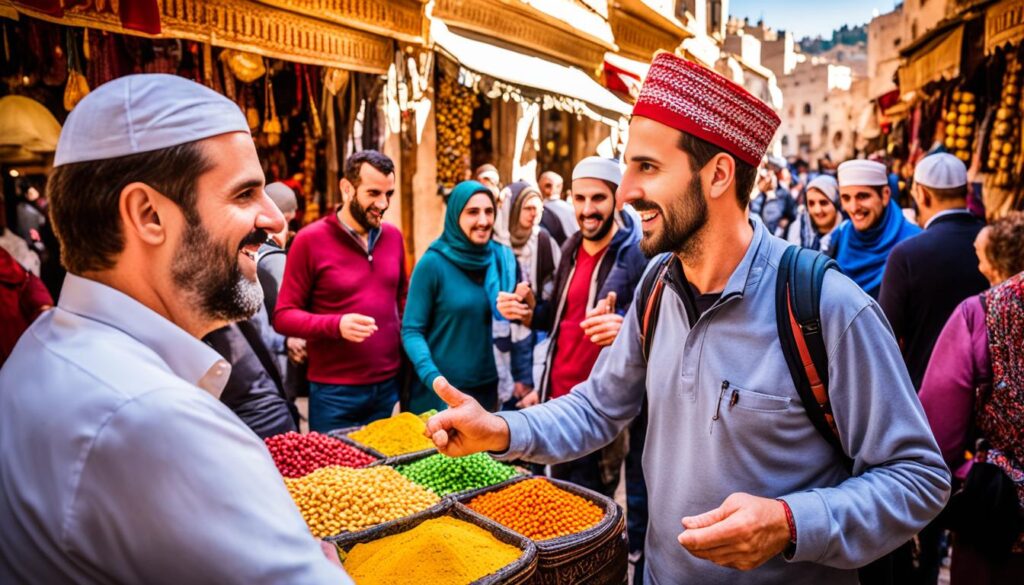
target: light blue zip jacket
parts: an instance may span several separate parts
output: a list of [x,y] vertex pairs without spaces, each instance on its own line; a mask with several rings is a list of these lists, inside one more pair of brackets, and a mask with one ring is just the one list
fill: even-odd
[[[843,447],[854,462],[853,478],[846,471],[839,456],[811,424],[791,378],[778,337],[775,315],[776,268],[787,243],[768,234],[761,221],[753,220],[754,235],[746,254],[728,281],[720,299],[690,327],[684,303],[670,285],[665,287],[649,364],[643,360],[635,302],[614,344],[602,352],[589,379],[563,397],[523,411],[500,413],[511,430],[510,450],[500,456],[552,463],[577,457],[609,443],[639,412],[645,393],[649,403],[649,425],[643,461],[650,506],[646,550],[646,582],[661,585],[681,583],[722,584],[856,584],[856,570],[909,540],[940,512],[949,495],[949,476],[886,319],[876,303],[839,271],[829,271],[823,286],[821,312],[829,362],[830,396]],[[788,561],[779,555],[753,571],[739,572],[694,557],[677,543],[682,518],[717,508],[734,491],[785,500],[792,508],[797,530],[796,553]]]

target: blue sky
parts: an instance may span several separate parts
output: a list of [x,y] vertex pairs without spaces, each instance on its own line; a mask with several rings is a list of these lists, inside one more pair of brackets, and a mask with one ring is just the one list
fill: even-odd
[[749,17],[752,24],[762,17],[771,28],[791,30],[798,40],[805,36],[816,36],[829,37],[832,30],[840,27],[844,24],[857,25],[866,23],[871,19],[874,10],[884,13],[893,10],[896,0],[729,0],[729,11],[732,16]]

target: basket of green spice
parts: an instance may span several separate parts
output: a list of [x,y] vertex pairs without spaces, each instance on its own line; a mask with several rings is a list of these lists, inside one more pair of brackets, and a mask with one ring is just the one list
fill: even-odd
[[451,457],[441,454],[436,454],[408,464],[394,466],[398,472],[413,482],[426,488],[441,497],[503,483],[519,475],[518,471],[512,466],[498,462],[485,453],[479,453],[462,457]]
[[533,581],[539,584],[584,583],[602,585],[623,584],[627,579],[628,555],[624,514],[615,502],[597,493],[567,482],[537,476],[516,478],[506,483],[456,495],[455,499],[474,511],[517,533],[532,539],[538,548],[538,569]]
[[497,524],[470,511],[460,504],[450,500],[440,506],[399,521],[361,532],[330,539],[339,549],[345,569],[358,585],[444,584],[457,585],[524,585],[531,582],[536,570],[536,547],[529,539],[513,533]]

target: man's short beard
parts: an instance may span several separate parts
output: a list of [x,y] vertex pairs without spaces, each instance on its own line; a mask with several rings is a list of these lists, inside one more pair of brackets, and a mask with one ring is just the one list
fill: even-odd
[[[603,221],[599,226],[593,236],[588,236],[585,231],[581,227],[581,231],[583,238],[592,241],[600,241],[607,235],[614,225],[615,215],[614,209]],[[583,218],[578,217],[579,226],[582,226],[583,222]]]
[[362,229],[367,232],[377,228],[380,225],[374,225],[369,222],[367,208],[363,207],[358,201],[357,196],[353,195],[349,203],[349,212]]
[[203,317],[213,320],[232,322],[248,319],[258,311],[263,301],[263,290],[258,281],[251,281],[243,275],[239,266],[237,254],[229,258],[223,256],[223,246],[215,242],[209,233],[197,219],[188,223],[181,243],[172,263],[171,272],[174,282],[189,299],[202,311]]
[[[649,257],[666,252],[676,253],[682,260],[687,261],[699,255],[703,233],[702,229],[707,223],[708,211],[700,176],[694,176],[683,193],[675,198],[667,209],[658,209],[663,224],[661,233],[657,235],[645,234],[640,243],[641,250]],[[653,208],[654,204],[646,205],[641,201],[634,203],[634,207],[638,212]]]

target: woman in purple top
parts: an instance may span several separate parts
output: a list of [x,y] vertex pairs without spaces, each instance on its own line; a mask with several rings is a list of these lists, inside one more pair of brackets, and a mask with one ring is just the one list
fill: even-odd
[[[1014,417],[1020,417],[1024,406],[1018,398],[1024,391],[1024,364],[1020,349],[1024,343],[1024,329],[1019,325],[1024,319],[1024,213],[1014,212],[981,231],[975,243],[980,270],[994,287],[963,301],[950,317],[936,343],[920,390],[920,398],[946,462],[957,478],[964,480],[970,465],[965,460],[965,450],[970,448],[971,428],[975,426],[992,447],[986,454],[988,461],[1001,467],[1016,485],[1019,497],[1024,503],[1024,442],[1019,428],[1013,428]],[[1007,561],[997,566],[954,536],[951,584],[1024,583],[1024,535],[1019,536]],[[975,407],[978,395],[985,397],[980,409]]]

